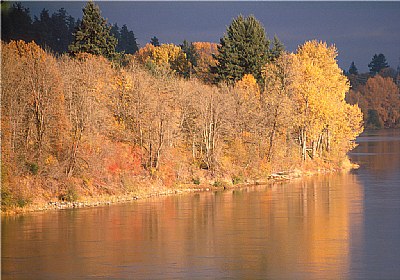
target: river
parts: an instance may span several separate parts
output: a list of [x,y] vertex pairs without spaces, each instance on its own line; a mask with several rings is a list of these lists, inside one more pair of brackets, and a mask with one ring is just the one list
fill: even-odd
[[174,196],[142,200],[133,203],[94,208],[74,209],[2,218],[1,239],[2,279],[344,279],[400,279],[400,130],[383,130],[363,133],[357,140],[359,146],[349,154],[353,162],[360,163],[360,169],[347,173],[323,175],[266,186],[247,187],[242,189]]

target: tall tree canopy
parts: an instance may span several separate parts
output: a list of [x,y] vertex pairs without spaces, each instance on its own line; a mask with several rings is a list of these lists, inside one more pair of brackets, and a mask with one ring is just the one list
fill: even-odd
[[70,52],[73,54],[84,52],[96,55],[101,55],[110,58],[115,54],[115,50],[117,43],[117,39],[110,34],[111,29],[106,20],[101,16],[101,12],[99,8],[93,1],[89,1],[83,9],[83,17],[78,29],[74,35],[74,42],[69,47]]
[[374,75],[378,73],[383,69],[389,67],[389,66],[384,55],[382,54],[378,54],[380,55],[375,54],[372,59],[368,66],[370,69],[370,73]]
[[269,54],[269,41],[266,35],[265,30],[261,23],[252,15],[246,18],[241,15],[232,21],[225,34],[220,40],[220,45],[218,48],[219,53],[215,57],[218,62],[216,66],[212,70],[216,75],[217,82],[224,81],[230,83],[238,81],[246,74],[252,74],[259,82],[261,79],[261,70],[267,61]]

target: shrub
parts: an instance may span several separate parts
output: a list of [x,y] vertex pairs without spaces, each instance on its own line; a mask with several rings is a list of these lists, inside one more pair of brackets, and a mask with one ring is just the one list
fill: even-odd
[[232,180],[233,185],[239,184],[244,182],[244,180],[242,176],[234,176],[233,175]]
[[200,185],[200,180],[197,176],[197,178],[193,178],[193,180],[192,178],[193,184],[198,185]]
[[31,174],[36,175],[38,174],[39,167],[37,163],[32,163],[28,162],[27,161],[26,166],[29,172],[31,172]]
[[223,182],[216,180],[213,184],[214,187],[222,187],[223,186]]
[[68,188],[66,193],[59,196],[59,199],[63,201],[72,202],[76,201],[78,200],[78,196],[77,191],[73,188]]

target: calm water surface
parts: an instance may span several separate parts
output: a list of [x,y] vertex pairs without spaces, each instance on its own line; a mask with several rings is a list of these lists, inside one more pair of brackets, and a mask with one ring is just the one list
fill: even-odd
[[70,210],[42,213],[2,219],[2,257],[2,279],[206,279],[400,279],[400,130],[364,133],[357,141],[360,145],[351,153],[351,158],[360,164],[361,168],[351,173],[319,176],[283,184],[245,188],[240,190],[177,196],[139,201],[131,204],[89,209]]

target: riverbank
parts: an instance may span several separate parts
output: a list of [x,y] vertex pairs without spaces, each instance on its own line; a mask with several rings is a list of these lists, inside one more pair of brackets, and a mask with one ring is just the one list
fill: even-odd
[[237,189],[253,185],[265,185],[283,182],[317,175],[345,171],[358,168],[358,165],[350,163],[339,168],[320,168],[312,170],[303,170],[297,169],[289,171],[284,171],[272,173],[264,179],[242,179],[242,182],[236,182],[232,180],[222,179],[207,180],[203,177],[200,181],[204,183],[181,184],[169,187],[159,184],[155,184],[150,182],[146,185],[133,191],[123,193],[113,194],[85,195],[78,195],[72,199],[65,196],[55,198],[35,200],[22,207],[14,206],[2,209],[1,215],[6,216],[23,214],[35,212],[50,211],[78,208],[87,208],[124,203],[129,203],[134,201],[156,197],[172,195],[179,195],[197,192],[220,191],[231,189]]

